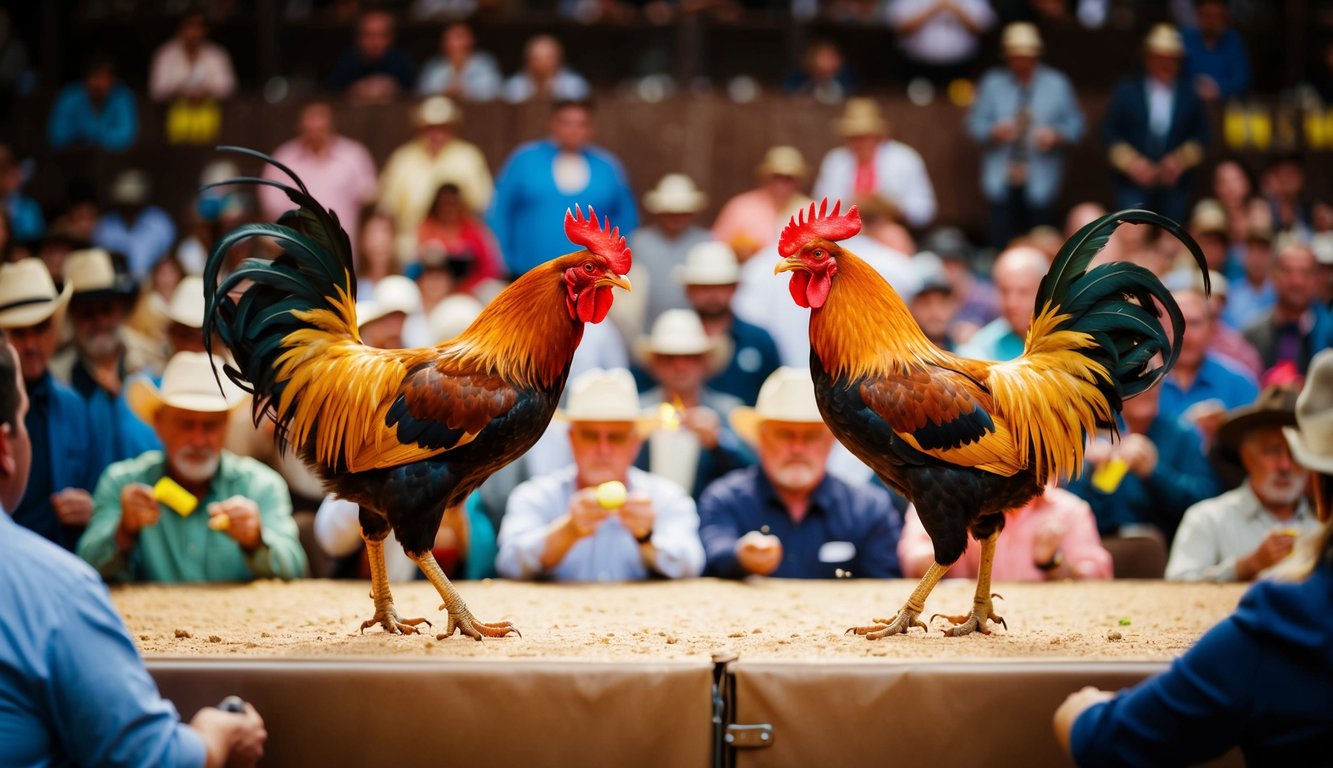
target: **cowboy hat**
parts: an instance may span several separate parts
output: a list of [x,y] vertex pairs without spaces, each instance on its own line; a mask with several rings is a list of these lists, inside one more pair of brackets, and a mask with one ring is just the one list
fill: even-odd
[[1226,415],[1218,430],[1217,439],[1220,444],[1234,451],[1239,451],[1239,447],[1245,435],[1255,429],[1267,426],[1294,426],[1296,422],[1295,410],[1298,393],[1290,387],[1276,386],[1269,386],[1264,388],[1254,402],[1231,410]]
[[633,375],[627,370],[593,368],[577,376],[568,386],[568,403],[566,408],[557,410],[555,418],[568,422],[590,421],[607,422],[632,422],[640,434],[647,434],[657,426],[657,419],[642,411]]
[[646,364],[653,355],[681,356],[686,355],[704,355],[710,375],[719,372],[725,368],[731,356],[731,344],[726,337],[709,338],[697,314],[691,309],[671,309],[664,311],[654,322],[649,336],[639,336],[634,345],[634,351],[637,359]]
[[1004,54],[1012,56],[1037,56],[1041,54],[1043,47],[1042,40],[1036,26],[1027,22],[1015,22],[1007,25],[1004,29],[1002,35],[1001,47]]
[[717,241],[709,241],[692,246],[687,252],[685,263],[674,268],[675,281],[683,285],[730,285],[738,283],[740,276],[740,271],[734,250],[725,243]]
[[1154,25],[1150,30],[1145,40],[1145,49],[1147,53],[1182,58],[1185,52],[1181,36],[1177,29],[1172,24],[1160,23]]
[[441,125],[462,124],[462,113],[451,99],[445,96],[433,96],[420,102],[414,114],[414,122],[418,128]]
[[766,152],[763,159],[757,168],[756,173],[761,179],[771,176],[785,176],[803,180],[808,174],[809,169],[800,151],[794,147],[785,145],[771,147]]
[[463,332],[476,318],[484,307],[482,303],[468,294],[453,294],[441,300],[431,311],[427,317],[427,324],[436,341],[440,342],[454,338]]
[[843,115],[837,122],[838,132],[845,137],[873,135],[882,135],[887,133],[888,125],[882,116],[878,106],[873,99],[862,97],[848,99]]
[[1333,474],[1333,350],[1326,349],[1315,355],[1311,361],[1304,387],[1296,402],[1295,411],[1296,427],[1284,427],[1283,431],[1293,456],[1297,463],[1308,469],[1325,474]]
[[706,206],[707,196],[697,188],[692,179],[684,174],[672,173],[662,177],[655,188],[647,192],[644,197],[644,207],[651,213],[696,213]]
[[31,327],[52,317],[65,308],[72,294],[73,286],[68,280],[61,291],[57,294],[54,283],[44,263],[40,259],[30,257],[0,266],[0,328],[6,329]]
[[91,248],[71,252],[66,258],[64,269],[65,281],[73,286],[72,300],[77,301],[88,299],[117,298],[127,299],[137,294],[137,289],[129,276],[116,270],[109,252],[100,248]]
[[163,406],[204,413],[228,412],[243,401],[244,395],[221,370],[221,361],[206,354],[194,352],[179,352],[172,357],[164,369],[160,387],[145,377],[137,377],[131,380],[126,395],[131,410],[146,424],[153,425],[157,415]]
[[823,423],[823,419],[818,409],[812,380],[808,371],[784,366],[773,372],[762,385],[755,407],[742,406],[734,409],[730,415],[730,422],[735,433],[751,445],[757,443],[759,423],[766,421],[777,421],[807,423]]
[[196,329],[201,329],[205,318],[205,307],[204,286],[202,278],[198,276],[185,276],[178,283],[172,294],[167,310],[167,316],[171,321]]

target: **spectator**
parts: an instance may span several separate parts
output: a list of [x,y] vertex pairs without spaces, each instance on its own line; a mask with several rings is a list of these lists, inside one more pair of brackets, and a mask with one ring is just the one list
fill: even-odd
[[1262,193],[1270,209],[1271,225],[1275,232],[1292,235],[1301,239],[1309,239],[1315,232],[1312,207],[1305,198],[1306,181],[1303,158],[1294,151],[1275,155],[1264,170],[1261,181]]
[[[1092,511],[1088,504],[1068,491],[1050,485],[1039,495],[1005,519],[1004,533],[996,544],[992,574],[996,580],[1023,581],[1110,579],[1113,575],[1111,555],[1102,545]],[[920,578],[934,562],[934,546],[914,507],[908,507],[898,545],[898,555],[905,578]],[[948,578],[976,578],[980,559],[980,545],[976,539],[970,537],[963,555],[948,570]]]
[[1194,0],[1197,26],[1184,28],[1181,33],[1185,50],[1185,74],[1191,79],[1200,98],[1207,102],[1228,101],[1244,95],[1249,91],[1252,77],[1249,58],[1243,38],[1231,24],[1228,0]]
[[695,245],[686,254],[685,263],[676,267],[675,278],[683,287],[689,304],[699,318],[706,335],[713,340],[727,339],[731,351],[726,367],[707,381],[706,386],[721,393],[733,396],[748,405],[755,402],[762,384],[781,364],[778,349],[768,332],[735,316],[731,306],[737,290],[740,272],[735,255],[725,243],[712,241]]
[[782,228],[796,211],[810,201],[800,189],[808,175],[808,168],[799,150],[790,146],[775,146],[768,149],[756,172],[759,184],[756,188],[733,197],[723,206],[712,228],[715,238],[730,245],[740,261],[745,262],[762,249],[775,243]]
[[887,10],[889,24],[898,38],[898,45],[922,74],[941,84],[966,74],[965,65],[975,57],[981,37],[994,22],[995,17],[987,0],[890,0]]
[[760,465],[733,472],[709,486],[700,501],[701,535],[707,555],[706,575],[738,579],[752,574],[782,578],[833,578],[837,577],[894,578],[902,576],[896,551],[902,521],[886,490],[872,485],[851,485],[827,473],[826,464],[836,441],[820,416],[808,371],[782,367],[765,382],[755,407],[737,409],[731,419],[737,433],[755,447]]
[[1317,523],[1305,498],[1308,478],[1306,470],[1294,463],[1281,427],[1295,425],[1296,391],[1281,387],[1267,387],[1254,403],[1229,411],[1218,432],[1219,444],[1238,454],[1247,478],[1241,485],[1219,496],[1195,504],[1186,511],[1172,547],[1166,571],[1166,579],[1192,581],[1253,581],[1289,554],[1297,537],[1314,530]]
[[789,95],[800,95],[813,97],[816,101],[827,104],[840,103],[852,95],[855,89],[855,78],[836,43],[827,39],[817,39],[808,44],[802,59],[802,69],[786,76],[782,85],[783,92]]
[[415,79],[415,67],[403,49],[395,47],[395,27],[393,15],[383,10],[369,10],[358,19],[354,45],[340,54],[329,77],[328,86],[330,90],[361,103],[385,103],[410,90]]
[[937,227],[929,232],[921,241],[922,250],[934,253],[941,259],[946,277],[953,287],[954,295],[958,297],[959,305],[951,326],[952,333],[958,344],[965,342],[979,329],[999,317],[999,298],[994,284],[972,270],[972,245],[962,231],[954,227]]
[[639,227],[637,207],[621,162],[609,152],[591,143],[593,128],[591,103],[578,101],[559,101],[553,106],[547,138],[521,145],[511,154],[497,177],[494,201],[486,220],[497,238],[511,275],[518,277],[534,267],[570,250],[563,229],[564,214],[578,204],[593,209],[623,232],[632,232]]
[[153,56],[149,81],[149,95],[154,101],[163,102],[179,99],[190,101],[225,100],[231,96],[235,88],[235,77],[230,56],[224,48],[208,39],[208,27],[205,13],[196,10],[188,12],[181,17],[176,35],[157,49]]
[[505,81],[503,92],[505,102],[514,103],[536,100],[546,100],[558,102],[587,100],[591,95],[591,89],[584,78],[564,65],[562,46],[554,36],[541,34],[529,39],[525,47],[523,69]]
[[476,50],[475,34],[467,22],[457,21],[447,25],[440,35],[440,54],[427,61],[421,71],[417,84],[417,95],[423,98],[438,95],[466,101],[492,101],[500,95],[504,80],[494,57],[489,53]]
[[[1210,270],[1209,277],[1211,292],[1207,297],[1210,315],[1213,319],[1211,326],[1211,339],[1208,350],[1227,360],[1257,379],[1263,373],[1263,365],[1258,351],[1240,332],[1219,320],[1228,303],[1229,281],[1218,272]],[[1204,291],[1203,277],[1190,257],[1177,254],[1179,262],[1185,265],[1170,272],[1163,277],[1163,284],[1171,293],[1194,292],[1203,295]],[[1152,249],[1154,253],[1162,253],[1157,249]]]
[[[129,396],[134,412],[144,423],[153,425],[164,448],[113,464],[105,470],[95,491],[93,518],[79,544],[78,553],[108,580],[166,582],[245,581],[257,578],[298,578],[307,566],[293,518],[287,486],[277,473],[253,459],[234,455],[223,449],[231,409],[240,402],[239,392],[226,384],[219,391],[218,363],[205,354],[183,352],[171,358],[159,388],[141,379],[133,382]],[[165,478],[170,478],[193,498],[183,499],[180,493],[154,489]]]
[[992,274],[998,292],[1000,316],[979,330],[965,342],[959,345],[958,354],[964,357],[996,361],[1012,360],[1022,354],[1028,327],[1031,321],[1038,288],[1050,265],[1042,251],[1028,246],[1015,246],[1001,253],[995,262]]
[[1316,301],[1319,291],[1320,268],[1310,247],[1302,243],[1291,243],[1278,252],[1271,271],[1275,300],[1273,307],[1244,331],[1245,338],[1259,351],[1266,372],[1278,366],[1287,366],[1303,375],[1313,354],[1333,344],[1333,313]]
[[[376,169],[372,158],[365,145],[336,132],[332,107],[327,101],[316,100],[306,104],[301,110],[297,127],[297,136],[273,150],[273,159],[288,167],[312,190],[318,190],[320,203],[335,213],[350,242],[357,243],[362,209],[376,198]],[[266,219],[274,220],[296,206],[281,190],[265,185],[257,189],[262,213]],[[290,185],[290,178],[270,164],[265,164],[262,177]]]
[[31,466],[26,489],[18,503],[6,506],[14,521],[71,552],[92,514],[91,492],[103,463],[89,440],[90,428],[86,403],[77,393],[50,375],[49,364],[59,338],[63,315],[74,286],[68,282],[59,294],[45,266],[38,259],[30,258],[0,267],[0,325],[16,351],[19,368],[29,407],[23,422],[32,446]]
[[1203,252],[1210,271],[1224,274],[1227,270],[1228,262],[1229,234],[1230,230],[1225,210],[1215,199],[1205,198],[1197,203],[1192,210],[1189,222],[1189,232]]
[[983,146],[981,186],[990,208],[990,245],[1003,250],[1013,238],[1038,226],[1054,224],[1053,206],[1060,191],[1064,165],[1063,148],[1080,140],[1085,123],[1071,85],[1064,74],[1039,62],[1043,44],[1035,26],[1022,22],[1006,26],[1001,44],[1006,66],[994,68],[983,77],[967,118],[968,133]]
[[[499,534],[498,573],[507,578],[548,578],[560,581],[620,581],[645,579],[655,575],[670,578],[686,578],[700,575],[704,558],[698,535],[698,516],[693,502],[675,483],[631,466],[642,442],[641,434],[653,421],[642,416],[632,377],[626,370],[606,371],[593,369],[571,382],[568,409],[560,416],[570,423],[569,441],[574,457],[573,465],[522,483],[511,493]],[[612,498],[598,487],[611,482],[620,482],[629,492],[621,499]]]
[[169,252],[176,240],[176,227],[169,214],[151,201],[151,183],[148,176],[143,170],[131,168],[120,172],[114,179],[107,195],[108,207],[97,220],[92,236],[94,244],[100,248],[125,255],[130,275],[136,281],[143,280],[161,258]]
[[8,215],[11,240],[16,243],[28,243],[35,244],[45,233],[45,222],[41,206],[32,198],[24,194],[22,189],[25,179],[24,164],[20,162],[9,146],[0,144],[0,211]]
[[48,141],[53,150],[92,148],[118,152],[128,149],[137,138],[137,108],[133,92],[116,78],[113,64],[109,58],[94,57],[89,63],[83,80],[66,86],[60,91],[52,107],[47,127]]
[[728,415],[743,403],[739,399],[709,388],[704,381],[725,368],[731,352],[729,339],[707,336],[699,319],[692,310],[674,309],[663,313],[654,322],[651,335],[639,338],[635,346],[636,356],[644,363],[655,386],[640,395],[643,407],[658,408],[679,424],[664,425],[658,429],[677,433],[666,437],[656,433],[650,437],[648,448],[639,457],[636,465],[655,474],[673,478],[696,499],[710,482],[732,470],[753,463],[751,454],[726,424]]
[[446,181],[437,189],[429,209],[418,230],[418,246],[423,249],[435,247],[443,250],[454,280],[452,292],[476,293],[488,281],[495,281],[504,274],[504,266],[493,236],[482,221],[475,217],[464,202],[458,185]]
[[953,286],[948,279],[941,261],[935,254],[928,252],[917,253],[913,260],[914,265],[922,277],[922,285],[910,302],[909,309],[915,320],[932,343],[947,351],[954,351],[956,344],[951,329],[958,305]]
[[1148,208],[1177,221],[1184,220],[1193,183],[1192,169],[1201,162],[1208,139],[1208,126],[1203,106],[1190,83],[1179,75],[1184,52],[1179,33],[1171,25],[1159,24],[1152,28],[1145,42],[1145,75],[1124,79],[1117,85],[1107,109],[1103,124],[1103,136],[1113,170],[1113,195],[1115,208]]
[[1233,246],[1244,241],[1251,224],[1247,210],[1256,191],[1256,186],[1248,168],[1238,158],[1224,158],[1216,164],[1213,174],[1212,195],[1222,205],[1229,223],[1229,238]]
[[[91,765],[257,765],[267,735],[261,718],[251,705],[236,714],[205,707],[185,726],[174,707],[162,698],[99,579],[83,562],[11,522],[9,515],[0,513],[0,602],[8,607],[0,615],[0,633],[10,639],[0,647],[0,666],[7,670],[0,687],[7,714],[0,724],[0,744],[5,745],[5,759],[16,764],[37,765],[68,761]],[[0,509],[15,509],[24,495],[33,447],[23,426],[29,402],[22,389],[15,351],[6,344],[0,351]]]
[[1225,412],[1252,402],[1259,393],[1256,379],[1239,365],[1209,349],[1218,323],[1206,298],[1198,288],[1191,287],[1185,290],[1174,290],[1172,294],[1179,307],[1185,326],[1175,366],[1161,382],[1161,411],[1169,416],[1183,418],[1199,430],[1206,447],[1210,445]]
[[644,209],[653,215],[652,222],[630,233],[628,243],[634,255],[634,264],[631,277],[637,292],[643,291],[646,299],[643,315],[621,330],[628,335],[636,336],[665,310],[689,307],[682,285],[675,278],[674,272],[694,247],[714,239],[709,231],[695,223],[695,217],[707,204],[707,198],[687,175],[672,173],[665,176],[643,198]]
[[420,101],[414,116],[418,136],[396,149],[387,160],[379,180],[379,209],[393,216],[396,224],[399,263],[407,263],[416,253],[420,227],[441,184],[448,182],[455,184],[461,192],[463,201],[471,211],[483,211],[491,202],[494,189],[491,174],[484,156],[476,146],[460,138],[459,133],[463,119],[462,111],[448,97],[438,96]]
[[1276,303],[1276,294],[1270,275],[1274,265],[1273,250],[1273,232],[1266,227],[1254,226],[1246,231],[1241,265],[1241,275],[1230,281],[1226,307],[1222,314],[1223,323],[1234,329],[1243,330],[1258,322],[1273,309]]
[[936,215],[936,199],[925,165],[916,150],[890,138],[888,124],[881,115],[875,101],[867,98],[853,98],[848,101],[837,129],[844,138],[845,146],[829,150],[821,163],[814,187],[814,197],[849,200],[854,196],[877,194],[896,206],[903,221],[916,229],[928,225]]

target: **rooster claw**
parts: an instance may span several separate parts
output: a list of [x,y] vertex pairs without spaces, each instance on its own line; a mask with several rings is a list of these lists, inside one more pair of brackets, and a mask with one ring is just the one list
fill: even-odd
[[[508,620],[489,624],[477,621],[465,607],[461,612],[448,612],[449,619],[445,631],[436,635],[436,640],[444,640],[452,636],[456,631],[477,641],[481,641],[485,637],[504,637],[511,633],[521,638],[521,633]],[[447,607],[442,604],[441,611]]]
[[361,633],[364,634],[364,630],[377,624],[382,625],[388,634],[401,634],[405,635],[416,634],[420,631],[417,626],[424,623],[428,628],[432,624],[425,618],[414,618],[402,619],[391,606],[386,612],[377,612],[375,616],[363,622],[360,628]]
[[870,641],[897,634],[906,634],[912,627],[918,627],[924,630],[928,630],[926,624],[920,621],[918,612],[905,608],[893,619],[874,618],[872,625],[856,626],[849,628],[845,634],[863,635]]

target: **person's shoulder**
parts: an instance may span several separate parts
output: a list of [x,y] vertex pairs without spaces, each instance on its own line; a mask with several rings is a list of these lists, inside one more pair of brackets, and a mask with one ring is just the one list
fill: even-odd
[[1199,501],[1189,507],[1184,514],[1185,518],[1208,522],[1215,524],[1221,524],[1231,520],[1239,513],[1241,501],[1247,492],[1247,486],[1243,483],[1237,487],[1210,498]]
[[552,497],[564,486],[569,486],[571,491],[574,477],[574,468],[572,464],[530,478],[518,484],[511,493],[511,497],[534,496],[538,498],[545,498]]
[[223,450],[222,461],[228,466],[231,473],[247,478],[252,482],[262,482],[279,485],[286,489],[286,482],[278,472],[266,464],[252,457],[233,453]]
[[827,490],[836,496],[840,496],[852,502],[844,508],[864,514],[879,514],[893,509],[892,495],[885,489],[872,483],[851,483],[833,474],[828,474],[825,481]]
[[160,475],[165,464],[165,460],[163,452],[159,450],[149,450],[137,456],[121,460],[108,465],[104,471],[103,478],[120,483],[141,481],[145,478],[154,475]]
[[702,493],[700,499],[701,506],[706,504],[727,505],[755,497],[760,492],[759,467],[751,466],[732,470],[708,484]]
[[[13,584],[26,580],[40,583],[52,594],[66,595],[75,589],[84,589],[101,583],[100,577],[87,562],[39,535],[7,519],[3,525],[4,530],[0,540],[0,574],[9,571],[9,575],[0,580]],[[0,510],[0,515],[8,514]]]
[[1203,364],[1215,378],[1230,383],[1243,383],[1257,388],[1257,382],[1253,374],[1238,363],[1222,355],[1210,351],[1205,354]]
[[730,394],[711,389],[705,389],[705,394],[709,407],[725,416],[736,408],[746,404],[739,398]]
[[637,467],[631,466],[628,471],[630,486],[644,489],[651,498],[657,503],[673,503],[683,498],[688,499],[688,494],[679,484],[669,478],[646,471]]
[[1246,591],[1233,617],[1236,624],[1256,635],[1265,636],[1318,655],[1325,666],[1333,665],[1333,644],[1329,641],[1333,633],[1333,565],[1326,559],[1305,579],[1296,582],[1262,579]]

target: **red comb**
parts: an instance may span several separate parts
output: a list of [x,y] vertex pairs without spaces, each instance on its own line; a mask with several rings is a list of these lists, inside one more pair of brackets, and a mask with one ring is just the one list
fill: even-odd
[[589,206],[588,218],[584,218],[577,204],[573,212],[567,211],[565,222],[565,231],[569,241],[584,247],[609,261],[613,270],[622,275],[629,271],[631,264],[631,250],[627,247],[625,238],[620,235],[618,226],[612,231],[608,217],[606,221],[606,229],[602,229],[593,208]]
[[827,196],[820,204],[817,211],[815,203],[811,202],[808,212],[803,210],[793,217],[782,231],[778,246],[779,254],[784,257],[792,256],[811,240],[817,238],[835,241],[846,239],[858,233],[861,229],[861,221],[858,209],[855,205],[851,206],[845,215],[839,216],[841,201],[836,201],[832,213],[827,212]]

